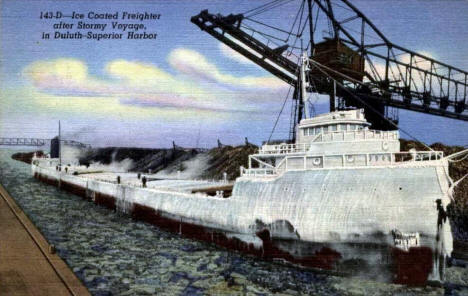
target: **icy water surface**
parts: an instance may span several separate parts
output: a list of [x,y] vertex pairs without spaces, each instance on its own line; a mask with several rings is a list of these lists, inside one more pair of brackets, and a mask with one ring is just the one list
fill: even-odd
[[175,234],[164,232],[153,226],[142,222],[137,222],[126,216],[97,206],[78,197],[39,182],[32,178],[29,165],[11,159],[12,150],[0,150],[0,181],[48,240],[55,245],[58,253],[67,263],[88,288],[93,295],[267,295],[275,294],[288,295],[462,295],[468,295],[468,270],[461,268],[450,268],[451,284],[444,288],[413,288],[355,279],[337,277],[311,272],[267,262],[218,248],[212,245],[183,238]]

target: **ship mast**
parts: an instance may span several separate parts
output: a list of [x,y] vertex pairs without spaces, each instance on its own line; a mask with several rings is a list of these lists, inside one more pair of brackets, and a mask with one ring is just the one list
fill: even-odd
[[[302,103],[304,107],[304,118],[308,118],[310,117],[309,110],[307,107],[307,83],[306,78],[308,74],[309,68],[309,58],[306,51],[304,51],[301,56],[300,75],[300,85],[301,97]],[[301,118],[298,118],[299,122]]]
[[59,166],[61,169],[62,162],[61,145],[61,126],[60,121],[59,119],[58,134],[59,134],[58,137],[58,146],[59,150],[58,148],[59,156]]

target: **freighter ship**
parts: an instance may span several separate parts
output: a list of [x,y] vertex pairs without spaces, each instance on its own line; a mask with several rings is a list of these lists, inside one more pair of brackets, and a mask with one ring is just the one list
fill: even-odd
[[[74,193],[96,203],[125,213],[175,232],[268,259],[285,261],[303,266],[336,271],[343,274],[362,275],[397,283],[424,284],[430,281],[443,281],[446,258],[452,253],[452,236],[445,210],[451,199],[453,183],[448,174],[449,159],[466,154],[467,150],[448,157],[437,151],[418,151],[400,152],[399,131],[372,130],[362,109],[332,112],[301,120],[297,127],[295,144],[265,144],[254,154],[249,156],[248,168],[241,167],[230,196],[225,198],[221,188],[214,197],[204,194],[203,188],[227,185],[193,180],[152,180],[150,175],[143,175],[143,183],[140,174],[128,173],[96,172],[82,166],[59,167],[59,159],[34,157],[32,164],[32,172],[36,178]],[[307,71],[305,60],[300,71]]]

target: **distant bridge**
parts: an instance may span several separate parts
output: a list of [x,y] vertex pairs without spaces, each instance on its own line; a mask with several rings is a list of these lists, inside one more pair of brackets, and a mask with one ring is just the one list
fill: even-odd
[[27,138],[0,138],[0,145],[11,146],[44,146],[46,142],[46,141],[50,141],[50,139]]
[[[42,146],[46,145],[46,143],[51,141],[51,139],[29,138],[0,138],[0,146]],[[92,146],[91,145],[71,140],[61,140],[63,144],[70,146],[82,148],[89,148]]]

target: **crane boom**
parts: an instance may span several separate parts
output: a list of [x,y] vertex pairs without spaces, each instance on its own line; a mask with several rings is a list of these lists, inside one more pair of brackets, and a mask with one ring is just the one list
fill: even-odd
[[[393,107],[460,120],[468,121],[468,72],[390,42],[365,15],[347,0],[302,0],[308,2],[308,14],[305,20],[309,22],[309,33],[310,59],[330,70],[316,69],[312,66],[307,78],[309,85],[307,91],[328,95],[333,100],[338,99],[338,110],[350,106],[363,108],[371,114],[369,120],[375,128],[386,129],[394,129],[393,125],[388,124],[380,116],[386,113],[387,107]],[[203,10],[190,20],[200,28],[285,82],[298,89],[300,78],[300,56],[293,54],[294,46],[286,42],[282,45],[272,41],[271,36],[243,24],[252,19],[241,14],[224,16]],[[315,29],[312,16],[314,12],[322,13],[332,25],[333,36],[316,43]],[[302,91],[294,91],[297,109],[295,121],[299,122],[303,115]],[[348,10],[345,18],[339,16],[339,10],[344,7]],[[348,27],[352,23],[360,27],[359,33]],[[335,108],[335,101],[330,101],[331,110]],[[367,37],[371,32],[375,36],[371,39]],[[336,88],[335,82],[339,82],[340,87]]]

